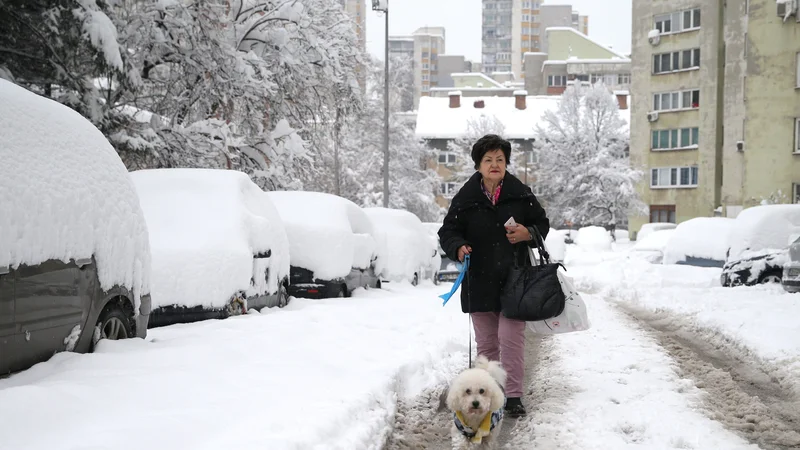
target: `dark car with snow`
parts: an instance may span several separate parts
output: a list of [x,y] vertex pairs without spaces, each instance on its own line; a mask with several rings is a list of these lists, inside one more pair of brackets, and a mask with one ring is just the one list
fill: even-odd
[[221,319],[268,307],[282,307],[288,303],[289,245],[281,219],[268,197],[245,173],[228,170],[198,169],[155,169],[135,171],[130,174],[136,188],[148,227],[153,266],[151,287],[152,303],[150,327],[212,319]]
[[0,302],[0,377],[47,360],[59,351],[91,352],[101,339],[145,338],[150,310],[149,282],[150,276],[150,254],[146,225],[133,185],[120,158],[101,132],[72,109],[34,94],[0,78],[0,198]]
[[723,287],[772,283],[781,283],[784,267],[788,260],[788,248],[790,236],[800,225],[800,205],[765,205],[746,209],[739,214],[729,234],[729,247],[720,280]]
[[459,275],[459,264],[452,260],[445,254],[440,252],[441,258],[441,265],[437,275],[438,282],[455,282]]
[[297,191],[276,191],[267,193],[282,220],[287,232],[291,265],[290,272],[289,294],[296,297],[317,298],[348,297],[358,288],[381,288],[381,282],[375,271],[378,258],[373,226],[363,210],[351,201],[331,194]]

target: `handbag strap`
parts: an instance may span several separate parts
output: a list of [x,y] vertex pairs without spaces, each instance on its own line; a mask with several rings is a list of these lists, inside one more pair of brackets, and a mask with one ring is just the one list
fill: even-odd
[[[539,265],[551,264],[549,252],[547,251],[545,241],[536,225],[531,226],[534,232],[533,240],[534,238],[539,255]],[[529,255],[531,259],[531,263],[534,265],[537,265],[535,259],[533,255],[532,248],[529,248]]]

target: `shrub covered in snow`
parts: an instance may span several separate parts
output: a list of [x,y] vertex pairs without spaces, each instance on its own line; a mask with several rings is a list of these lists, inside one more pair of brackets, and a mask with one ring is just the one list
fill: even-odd
[[[154,308],[173,305],[186,306],[201,306],[214,309],[225,307],[238,292],[243,292],[247,298],[276,293],[280,283],[289,273],[288,242],[282,221],[266,195],[246,174],[236,171],[205,169],[158,169],[132,172],[131,176],[138,192],[150,232],[150,240],[153,256],[152,304]],[[272,254],[267,258],[253,258],[268,252]]]
[[290,246],[291,265],[312,271],[316,279],[329,280],[346,277],[353,268],[367,269],[376,254],[376,245],[372,223],[362,209],[349,200],[334,195],[314,192],[288,191],[268,192],[269,197],[277,208],[286,228]]
[[424,272],[429,270],[432,263],[432,253],[435,249],[427,231],[418,218],[408,211],[380,208],[365,208],[365,211],[373,223],[378,245],[378,259],[376,263],[376,272],[385,279],[395,281],[413,281],[415,272],[421,279]]
[[738,215],[729,236],[728,243],[730,250],[729,260],[739,259],[745,253],[751,254],[755,252],[759,253],[787,249],[790,237],[800,225],[800,205],[787,205],[773,205],[759,206],[746,209]]
[[147,229],[137,195],[130,178],[120,159],[102,133],[78,113],[65,106],[34,94],[0,78],[0,200],[0,266],[35,265],[50,259],[68,260],[95,257],[101,286],[106,290],[122,285],[134,293],[134,310],[138,315],[140,296],[149,292],[150,258]]
[[612,241],[610,233],[603,227],[592,226],[581,228],[578,232],[575,238],[575,244],[586,250],[600,251],[607,250],[611,250],[611,245]]
[[689,220],[678,225],[672,234],[664,250],[664,264],[678,264],[693,258],[720,262],[720,266],[725,261],[728,248],[728,236],[735,223],[734,219],[717,217],[713,218],[706,218],[702,217]]

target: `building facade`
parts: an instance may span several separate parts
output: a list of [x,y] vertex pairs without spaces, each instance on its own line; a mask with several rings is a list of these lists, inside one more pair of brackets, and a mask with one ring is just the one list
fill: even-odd
[[631,160],[647,173],[639,188],[643,199],[649,207],[649,214],[631,217],[631,226],[634,231],[646,222],[680,222],[691,218],[718,215],[734,217],[744,208],[767,202],[800,202],[800,123],[800,23],[795,15],[786,20],[778,15],[775,0],[656,0],[633,3]]
[[389,38],[389,48],[390,58],[393,54],[411,57],[413,73],[413,108],[416,109],[419,103],[419,97],[430,95],[430,89],[439,85],[439,56],[445,54],[445,29],[441,27],[423,27],[418,29],[410,36],[395,36]]
[[[543,5],[544,1],[514,0],[482,0],[482,70],[487,74],[511,72],[518,78],[522,78],[524,54],[530,52],[541,52],[546,47],[544,29],[551,26],[567,26],[588,34],[588,18],[573,11],[571,6]],[[583,19],[573,20],[573,15]]]
[[[353,21],[354,26],[358,41],[359,49],[362,53],[366,53],[366,15],[367,11],[366,0],[340,0],[340,3],[347,14]],[[366,83],[366,68],[359,68],[359,80],[362,90],[365,89]]]

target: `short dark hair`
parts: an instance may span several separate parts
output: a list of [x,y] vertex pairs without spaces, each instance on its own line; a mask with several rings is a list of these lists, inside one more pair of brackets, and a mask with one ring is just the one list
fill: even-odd
[[482,158],[489,152],[497,150],[502,150],[506,160],[506,164],[510,164],[510,160],[511,146],[510,142],[494,134],[489,134],[480,138],[472,147],[471,156],[475,164],[475,170],[479,169]]

